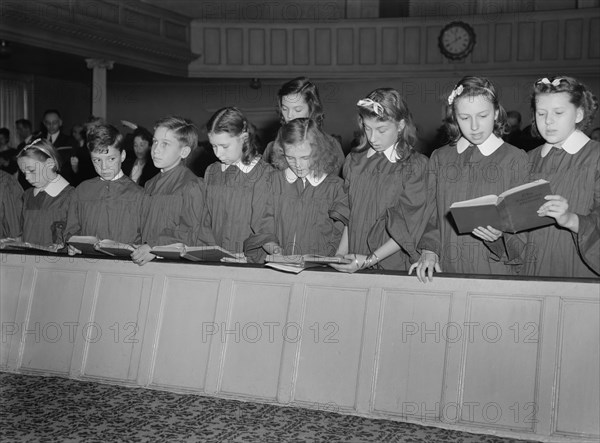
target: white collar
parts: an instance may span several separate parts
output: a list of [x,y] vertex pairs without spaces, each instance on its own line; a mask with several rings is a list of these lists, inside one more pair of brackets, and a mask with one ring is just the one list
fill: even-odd
[[255,157],[249,165],[246,165],[241,162],[241,160],[229,165],[222,163],[221,165],[221,169],[223,172],[230,166],[235,166],[239,168],[242,172],[247,174],[248,173],[254,168],[259,161],[261,157]]
[[[112,179],[110,181],[115,181],[119,179],[125,175],[121,169],[118,174]],[[109,180],[106,180],[101,177],[99,178],[103,181],[107,181]]]
[[[317,178],[315,176],[313,170],[302,180],[306,179],[313,187],[316,187],[324,181],[328,174],[324,174]],[[289,168],[284,171],[286,180],[290,183],[294,183],[299,177]]]
[[[486,156],[486,157],[494,153],[504,142],[503,140],[492,133],[484,142],[477,146],[482,155]],[[456,145],[458,154],[460,154],[466,150],[471,144],[468,140],[461,136]]]
[[[388,160],[392,163],[396,163],[398,161],[399,157],[397,152],[395,148],[396,147],[396,143],[395,143],[389,147],[383,151],[383,152]],[[367,158],[369,158],[376,154],[378,152],[382,152],[380,151],[375,151],[371,146],[368,150],[367,154]]]
[[[562,146],[563,150],[572,155],[573,155],[580,151],[583,147],[591,139],[585,134],[579,130],[575,130],[564,142]],[[544,143],[541,153],[541,156],[544,157],[549,153],[552,148],[557,146],[548,143]]]
[[34,195],[37,195],[39,192],[44,191],[52,197],[56,197],[61,193],[63,189],[69,186],[69,182],[60,175],[56,175],[58,176],[52,181],[44,188],[34,188]]

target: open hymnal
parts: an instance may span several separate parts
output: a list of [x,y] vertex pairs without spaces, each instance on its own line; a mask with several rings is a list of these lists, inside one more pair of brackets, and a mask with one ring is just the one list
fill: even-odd
[[454,203],[450,207],[450,211],[454,220],[459,233],[467,233],[480,226],[485,227],[489,225],[504,232],[514,233],[553,224],[555,220],[550,217],[540,217],[536,212],[546,201],[543,197],[552,194],[549,182],[545,180],[536,180],[536,181],[512,188],[499,195],[488,195],[473,199]]
[[332,257],[310,254],[306,254],[304,255],[268,255],[266,258],[266,262],[265,266],[286,272],[298,273],[308,268],[323,266],[333,263],[338,264],[347,264],[352,262],[352,260],[339,257]]
[[132,245],[122,243],[107,239],[101,240],[94,236],[72,236],[68,239],[67,244],[72,246],[77,249],[83,254],[105,254],[118,257],[128,258],[135,249]]
[[39,250],[49,252],[57,252],[58,249],[62,247],[62,245],[54,245],[46,246],[25,242],[20,241],[12,239],[5,239],[0,242],[0,249],[30,250]]
[[181,243],[177,243],[169,245],[153,247],[150,252],[155,255],[166,259],[179,260],[183,258],[192,261],[197,261],[218,262],[225,258],[235,259],[236,255],[218,246],[201,246],[193,247],[187,246]]

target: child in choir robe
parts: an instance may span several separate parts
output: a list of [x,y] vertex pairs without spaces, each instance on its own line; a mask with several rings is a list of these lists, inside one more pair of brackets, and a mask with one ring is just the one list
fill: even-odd
[[381,88],[373,91],[364,99],[358,100],[358,121],[363,133],[361,143],[347,156],[343,169],[343,174],[349,198],[350,216],[347,235],[343,236],[337,254],[353,260],[349,265],[332,265],[340,271],[351,272],[377,265],[382,269],[401,271],[408,270],[411,262],[417,260],[419,256],[415,248],[424,230],[427,206],[427,158],[413,149],[416,142],[416,129],[410,112],[403,97],[395,89]]
[[22,198],[23,190],[16,178],[12,175],[0,169],[0,242],[4,239],[15,239],[21,236],[22,222]]
[[[312,118],[321,130],[324,118],[324,112],[317,86],[305,77],[299,77],[285,83],[278,92],[278,110],[280,117],[280,122],[283,124],[287,123],[296,118]],[[339,142],[331,135],[324,133],[327,139],[336,149],[334,150],[339,160],[340,169],[344,162],[344,152]],[[263,154],[263,159],[267,162],[273,164],[274,146],[274,142],[270,142],[267,146]]]
[[298,118],[287,123],[280,129],[275,145],[273,158],[275,166],[279,169],[272,174],[270,194],[270,203],[271,209],[268,213],[270,232],[265,235],[256,234],[250,237],[246,243],[246,256],[252,250],[262,245],[267,253],[289,255],[300,254],[335,255],[349,216],[347,196],[343,186],[343,180],[336,175],[339,168],[336,147],[329,142],[314,120],[306,118]]
[[139,246],[132,254],[132,260],[141,266],[155,258],[150,251],[153,246],[164,245],[180,242],[189,245],[203,245],[203,238],[195,228],[204,219],[204,197],[205,189],[203,180],[195,175],[184,165],[184,161],[196,147],[198,142],[198,133],[196,127],[190,120],[175,116],[169,116],[158,121],[155,126],[151,154],[154,164],[161,172],[145,183],[141,214],[141,233],[143,245]]
[[[114,126],[106,124],[99,124],[88,127],[87,136],[87,147],[90,152],[92,163],[98,177],[84,181],[75,190],[71,199],[67,221],[66,234],[67,241],[72,235],[95,236],[101,239],[108,239],[127,244],[137,244],[141,243],[140,226],[140,213],[143,190],[121,171],[121,165],[126,155],[122,145],[123,137]],[[69,254],[81,253],[82,252],[69,245]]]
[[434,270],[448,272],[471,274],[516,274],[521,268],[520,255],[523,249],[523,243],[517,236],[506,234],[491,226],[479,226],[471,234],[459,235],[455,229],[448,210],[452,203],[491,194],[497,195],[513,187],[526,183],[528,173],[527,156],[524,151],[506,143],[500,138],[505,128],[506,112],[499,103],[497,92],[489,80],[478,77],[464,77],[457,83],[448,99],[446,126],[451,142],[433,152],[430,161],[430,203],[435,203],[426,231],[419,245],[422,255],[419,261],[411,266],[410,273],[414,268],[419,281],[432,280]]
[[51,143],[46,140],[36,139],[21,150],[17,156],[17,162],[26,179],[33,186],[23,193],[23,218],[22,241],[34,244],[52,247],[57,250],[64,246],[64,236],[68,209],[74,188],[59,173],[59,156]]
[[267,208],[269,177],[272,167],[264,161],[258,153],[254,138],[253,128],[240,110],[234,107],[227,107],[219,110],[212,116],[207,124],[208,138],[219,161],[210,165],[205,172],[207,217],[205,225],[211,229],[217,245],[231,252],[239,255],[240,260],[244,261],[243,250],[244,241],[254,232],[264,232],[258,225],[263,222]]
[[570,76],[539,79],[534,85],[531,100],[534,128],[546,143],[528,153],[531,166],[531,180],[542,179],[549,181],[553,194],[545,197],[547,201],[538,211],[539,215],[552,217],[556,220],[556,224],[527,232],[527,247],[525,257],[525,271],[526,275],[573,277],[600,277],[600,143],[589,138],[582,132],[589,126],[598,107],[598,100],[585,85]]

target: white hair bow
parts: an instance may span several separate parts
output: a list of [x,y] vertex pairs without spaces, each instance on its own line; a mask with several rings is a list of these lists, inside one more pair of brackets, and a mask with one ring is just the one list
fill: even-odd
[[357,106],[361,107],[370,108],[374,113],[380,117],[382,117],[384,113],[384,109],[382,105],[376,102],[369,98],[364,98],[366,99],[362,99],[357,102]]
[[448,98],[448,105],[452,105],[456,97],[457,97],[462,93],[464,89],[463,85],[460,85],[454,89],[451,93]]
[[555,87],[558,87],[561,81],[565,79],[561,78],[555,78],[551,83],[548,78],[545,77],[543,78],[536,83],[551,84]]

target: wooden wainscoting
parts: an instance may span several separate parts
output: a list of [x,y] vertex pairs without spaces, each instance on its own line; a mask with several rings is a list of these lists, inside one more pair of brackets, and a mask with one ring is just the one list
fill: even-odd
[[436,276],[434,283],[422,284],[407,275],[367,273],[350,275],[321,270],[293,275],[256,267],[185,264],[152,262],[142,268],[130,262],[103,259],[1,254],[0,289],[2,331],[0,370],[55,375],[175,391],[320,409],[484,433],[549,441],[590,441],[600,437],[599,378],[600,294],[598,281],[566,281]]

